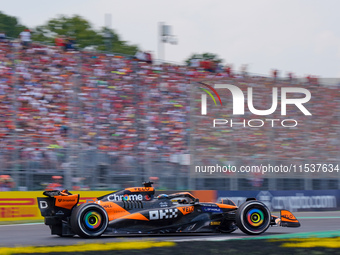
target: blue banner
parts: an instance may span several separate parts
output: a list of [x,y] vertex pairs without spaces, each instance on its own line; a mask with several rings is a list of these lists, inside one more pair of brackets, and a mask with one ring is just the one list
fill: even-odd
[[285,191],[217,191],[217,201],[228,198],[232,200],[236,205],[239,205],[246,201],[247,198],[255,198],[260,201],[261,201],[267,205],[271,211],[277,211],[282,209],[286,209],[292,211],[306,211],[329,210],[336,210],[340,209],[340,190],[289,190]]

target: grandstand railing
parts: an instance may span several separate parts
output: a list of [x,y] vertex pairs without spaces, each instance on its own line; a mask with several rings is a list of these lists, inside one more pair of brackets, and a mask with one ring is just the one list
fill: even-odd
[[[155,180],[157,187],[163,189],[255,189],[336,189],[340,188],[339,174],[335,172],[321,173],[312,173],[298,172],[293,174],[275,173],[251,173],[219,174],[195,173],[195,166],[232,164],[238,168],[248,165],[270,165],[339,164],[339,144],[339,140],[328,141],[327,132],[322,133],[325,143],[317,146],[307,141],[305,147],[310,149],[297,159],[289,158],[288,154],[281,158],[275,151],[285,151],[277,142],[281,129],[264,129],[263,134],[265,149],[249,148],[237,141],[236,136],[228,135],[222,143],[215,143],[222,132],[213,134],[201,120],[199,115],[198,104],[200,94],[194,81],[217,82],[240,82],[247,85],[255,83],[264,84],[268,87],[273,85],[273,78],[250,74],[244,77],[222,79],[214,74],[204,75],[200,78],[193,78],[186,75],[186,69],[181,70],[170,67],[152,70],[155,75],[144,76],[145,64],[135,63],[129,66],[133,71],[128,85],[132,86],[125,91],[117,90],[115,94],[126,100],[125,104],[133,108],[128,118],[122,117],[133,130],[130,135],[123,138],[111,135],[124,125],[115,119],[111,122],[107,120],[109,112],[119,115],[129,115],[111,106],[108,112],[101,105],[100,99],[105,97],[105,90],[109,86],[104,82],[115,83],[106,77],[92,76],[96,81],[90,89],[93,93],[87,98],[93,108],[85,111],[86,106],[80,92],[85,85],[82,80],[86,73],[77,69],[76,74],[68,81],[71,85],[67,89],[70,95],[65,102],[70,110],[68,119],[70,123],[69,130],[63,138],[67,145],[63,147],[45,142],[45,137],[33,137],[38,134],[22,134],[18,118],[21,112],[17,104],[17,96],[21,93],[18,81],[20,62],[15,60],[11,77],[15,83],[12,89],[11,113],[0,120],[1,124],[5,123],[8,119],[12,119],[15,127],[2,143],[0,147],[0,174],[11,175],[16,184],[16,190],[37,190],[45,188],[55,175],[63,176],[63,187],[70,189],[116,189],[139,184],[151,177]],[[336,140],[340,138],[340,109],[337,108],[326,118],[335,122],[330,126]],[[98,128],[96,134],[90,134],[85,127],[86,120],[82,112],[86,112],[95,120],[90,128]],[[309,133],[313,133],[315,127],[323,128],[306,119],[308,127],[300,137],[309,139]],[[83,67],[89,59],[76,58],[77,68]],[[111,144],[119,145],[121,149],[100,149]],[[308,86],[304,80],[295,80],[294,85]],[[132,149],[123,145],[132,143]],[[276,82],[288,82],[287,80],[281,79]],[[24,55],[18,55],[14,57],[24,58]],[[219,111],[212,112],[218,117]],[[326,102],[328,98],[320,98]],[[320,90],[319,86],[312,89]],[[297,137],[295,132],[291,137]]]

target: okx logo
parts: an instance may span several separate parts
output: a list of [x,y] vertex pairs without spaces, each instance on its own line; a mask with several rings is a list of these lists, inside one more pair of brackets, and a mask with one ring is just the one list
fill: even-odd
[[156,220],[169,219],[176,218],[178,215],[178,209],[176,208],[172,209],[171,207],[170,209],[166,209],[156,210],[149,211],[149,219],[152,220]]
[[[304,115],[312,115],[307,109],[304,104],[310,101],[311,97],[310,91],[304,88],[292,87],[280,87],[281,105],[281,116],[287,116],[287,105],[293,105],[299,109]],[[200,83],[211,90],[219,99],[221,106],[223,106],[220,96],[215,89],[218,89],[221,95],[222,89],[226,89],[232,94],[232,115],[245,115],[245,96],[242,90],[237,86],[229,84],[215,84],[214,87],[201,83]],[[247,87],[247,105],[250,112],[255,115],[262,116],[266,116],[275,112],[278,106],[279,88],[275,87],[272,88],[271,99],[272,103],[270,109],[255,109],[254,104],[253,87]],[[258,127],[262,127],[266,121],[271,123],[273,128],[275,121],[281,121],[281,126],[288,127],[295,127],[298,122],[294,119],[287,119],[283,120],[277,119],[266,119],[264,120],[258,119],[247,120],[243,120],[243,122],[234,122],[234,124],[242,124],[243,126]],[[201,115],[207,115],[207,97],[205,93],[201,93]],[[222,125],[229,124],[233,127],[233,120],[219,119],[214,119],[213,128],[217,125]],[[215,105],[217,105],[215,98],[210,91],[204,88],[199,88],[206,92],[214,101]],[[295,95],[299,94],[299,97],[293,97],[288,95]]]

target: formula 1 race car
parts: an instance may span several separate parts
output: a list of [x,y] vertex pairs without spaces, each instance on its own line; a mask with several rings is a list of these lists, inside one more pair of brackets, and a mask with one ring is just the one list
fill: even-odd
[[231,233],[238,228],[248,235],[257,235],[265,232],[269,226],[296,227],[301,225],[292,213],[286,210],[281,210],[280,217],[272,215],[266,205],[254,198],[250,198],[238,207],[233,201],[226,199],[218,203],[202,203],[189,192],[181,192],[168,195],[164,194],[155,197],[155,192],[151,181],[140,187],[128,188],[114,192],[79,205],[79,194],[70,194],[67,190],[61,191],[44,191],[45,197],[38,198],[38,205],[45,222],[51,229],[51,235],[68,236],[78,235],[85,238],[98,237],[104,234],[155,234],[178,233],[208,232],[223,233]]

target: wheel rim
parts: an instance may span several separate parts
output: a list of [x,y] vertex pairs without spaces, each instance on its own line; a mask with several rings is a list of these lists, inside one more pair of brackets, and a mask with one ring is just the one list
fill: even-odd
[[84,215],[84,219],[85,227],[90,230],[95,230],[100,228],[102,224],[103,221],[102,216],[100,213],[91,210],[91,211],[86,212]]
[[256,208],[249,210],[246,217],[247,217],[247,221],[251,226],[256,227],[260,226],[264,221],[264,215],[262,211]]
[[244,227],[249,231],[253,233],[260,233],[265,230],[269,226],[270,222],[270,213],[266,208],[261,205],[257,204],[253,204],[247,208],[246,207],[245,212],[243,217]]

